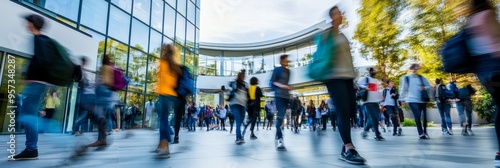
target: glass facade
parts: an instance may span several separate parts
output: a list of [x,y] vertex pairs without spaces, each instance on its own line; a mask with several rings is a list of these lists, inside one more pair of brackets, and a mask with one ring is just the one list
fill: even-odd
[[[312,59],[312,55],[316,50],[316,46],[311,43],[305,43],[284,48],[271,52],[264,53],[256,55],[248,56],[243,56],[233,57],[229,55],[225,55],[223,51],[219,57],[214,56],[210,56],[200,55],[199,60],[199,64],[198,71],[200,75],[213,76],[235,76],[240,70],[245,69],[248,74],[257,74],[264,73],[272,71],[275,67],[280,66],[279,59],[280,56],[285,53],[289,55],[289,60],[293,61],[289,64],[289,68],[294,68],[308,65]],[[222,63],[218,63],[222,60]]]
[[[42,10],[38,12],[44,12],[58,20],[90,35],[99,41],[96,69],[100,68],[102,55],[111,54],[113,62],[120,68],[124,70],[131,81],[127,88],[118,92],[121,102],[131,105],[137,105],[142,112],[147,98],[152,98],[154,102],[156,98],[154,92],[161,44],[175,42],[181,54],[181,62],[189,67],[194,74],[198,74],[199,56],[198,51],[200,19],[200,1],[192,0],[17,0],[22,5],[31,6]],[[59,116],[55,116],[61,124],[66,116],[70,116],[68,109],[75,109],[70,107],[72,103],[65,103],[67,95],[72,95],[70,89],[63,87],[51,88],[59,93],[62,105],[59,110]],[[25,64],[29,62],[27,58],[15,56],[17,64]],[[6,87],[5,80],[2,80],[0,89],[4,94]],[[64,126],[58,125],[52,132],[62,131]],[[2,94],[1,108],[6,107],[6,101]],[[0,111],[0,120],[4,121],[5,111]],[[18,65],[19,78],[24,66]],[[1,56],[10,54],[0,51],[0,58],[5,59]],[[21,91],[23,87],[20,83],[16,90]],[[7,75],[5,71],[0,70],[3,77]],[[5,132],[4,127],[0,125],[0,131]],[[142,116],[137,118],[142,121]],[[68,123],[73,119],[67,119]]]

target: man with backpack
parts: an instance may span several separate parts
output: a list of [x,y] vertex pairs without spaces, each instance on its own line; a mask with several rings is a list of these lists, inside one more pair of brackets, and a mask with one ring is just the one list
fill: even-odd
[[441,79],[437,79],[435,80],[436,86],[436,103],[438,110],[440,114],[441,120],[442,133],[443,135],[450,134],[448,135],[453,135],[452,127],[452,123],[450,113],[450,107],[451,109],[450,100],[454,99],[454,95],[452,91],[447,89],[447,87],[443,84]]
[[471,100],[471,96],[475,94],[476,90],[469,84],[467,86],[458,90],[458,101],[456,102],[457,108],[459,115],[459,122],[460,122],[462,127],[463,127],[462,131],[462,135],[465,136],[474,135],[473,131],[471,130],[472,124],[472,119],[473,105]]
[[275,93],[275,99],[277,111],[276,128],[276,134],[275,145],[277,150],[286,150],[283,140],[283,134],[280,128],[283,123],[287,108],[289,103],[290,95],[289,91],[292,90],[292,86],[289,85],[290,74],[290,70],[287,68],[290,61],[288,59],[288,55],[285,54],[280,56],[280,61],[281,67],[276,67],[273,71],[271,79],[271,87]]
[[383,90],[383,105],[386,110],[385,112],[389,115],[392,122],[393,128],[393,136],[401,136],[402,130],[400,126],[399,115],[399,113],[397,105],[397,101],[399,97],[398,91],[397,90],[394,86],[394,82],[390,81],[387,81],[386,84],[387,84],[387,88]]
[[[9,156],[9,160],[27,160],[38,159],[38,148],[37,144],[38,140],[38,115],[40,103],[45,94],[47,86],[55,85],[60,86],[66,86],[73,82],[74,71],[68,71],[70,68],[74,70],[75,68],[74,64],[69,60],[68,55],[56,41],[41,33],[43,28],[44,28],[45,22],[44,18],[38,15],[32,14],[23,17],[27,22],[27,28],[30,33],[34,35],[34,54],[30,62],[25,80],[26,81],[26,85],[21,93],[23,95],[22,104],[19,109],[21,123],[24,127],[26,135],[25,149],[20,153],[14,156]],[[65,72],[54,73],[54,71],[58,71],[60,69],[65,69]]]

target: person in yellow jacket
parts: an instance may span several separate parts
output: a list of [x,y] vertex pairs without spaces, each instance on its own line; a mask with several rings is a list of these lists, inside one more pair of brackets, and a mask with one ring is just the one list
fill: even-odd
[[44,111],[41,112],[41,116],[43,119],[43,125],[39,131],[39,133],[43,133],[48,130],[48,126],[50,122],[51,118],[52,119],[55,112],[55,109],[60,106],[60,100],[57,96],[57,92],[55,91],[51,91],[53,92],[48,93],[45,98],[45,104]]
[[168,118],[169,114],[174,114],[177,109],[179,101],[178,99],[178,95],[175,90],[177,86],[179,76],[182,76],[181,66],[178,60],[179,53],[175,46],[171,44],[162,44],[161,57],[159,61],[159,70],[157,75],[157,79],[156,92],[159,96],[158,112],[160,123],[160,141],[158,147],[156,151],[159,158],[170,158],[169,144],[172,140],[171,136],[173,132],[170,127],[169,119]]

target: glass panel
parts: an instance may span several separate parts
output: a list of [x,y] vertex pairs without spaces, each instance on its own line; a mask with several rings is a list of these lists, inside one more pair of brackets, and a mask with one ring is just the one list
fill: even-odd
[[[107,46],[107,50],[106,48],[107,53],[111,55],[111,59],[114,64],[121,69],[125,70],[126,69],[127,61],[127,57],[128,47],[127,45],[116,41],[112,39],[108,39]],[[101,64],[99,61],[98,66],[98,70]]]
[[76,21],[77,21],[79,8],[79,1],[77,0],[67,1],[69,0],[46,0],[45,7],[47,9],[54,12],[71,20]]
[[145,95],[131,92],[128,92],[127,95],[127,101],[126,103],[127,107],[134,106],[136,107],[139,112],[140,110],[142,114],[140,115],[135,116],[135,119],[136,120],[132,121],[136,123],[132,125],[142,126],[142,119],[144,118],[141,116],[145,114],[143,113],[142,112],[142,111],[144,107],[144,96]]
[[206,63],[207,63],[206,61],[207,57],[203,55],[200,55],[198,60],[198,64],[201,66],[198,66],[198,75],[206,75]]
[[171,7],[165,6],[164,21],[164,29],[163,31],[164,35],[165,35],[171,38],[174,38],[175,23],[175,19],[176,13]]
[[167,37],[164,36],[163,40],[163,44],[171,44],[174,42],[172,40]]
[[83,0],[82,5],[81,23],[93,29],[102,33],[106,33],[106,26],[108,11],[108,4],[106,1],[84,0]]
[[151,0],[134,0],[134,7],[133,16],[137,18],[145,23],[149,25],[150,8],[151,4]]
[[185,65],[193,72],[195,71],[193,71],[195,67],[195,63],[197,60],[195,57],[194,53],[187,51],[185,55],[185,61],[184,65]]
[[245,69],[248,75],[249,74],[253,74],[253,60],[251,56],[249,57],[245,57],[241,58],[242,60],[242,69]]
[[192,24],[188,22],[187,24],[186,41],[186,46],[189,50],[194,52],[195,51],[194,49],[195,45],[194,47],[195,32],[195,28],[193,24],[192,26]]
[[111,2],[127,12],[127,13],[131,13],[132,1],[133,0],[111,0]]
[[146,78],[147,80],[147,93],[151,94],[155,93],[157,78],[157,74],[159,70],[158,68],[159,66],[159,59],[155,57],[149,56],[148,73]]
[[255,74],[265,73],[264,72],[264,61],[263,57],[259,55],[260,56],[254,56],[254,68]]
[[293,62],[290,62],[289,64],[289,68],[293,68],[298,66],[298,62],[297,61],[298,57],[297,52],[297,46],[292,46],[294,47],[290,47],[285,49],[287,55],[288,53],[289,57],[288,59]]
[[201,21],[200,16],[200,9],[198,8],[196,8],[196,27],[200,28],[198,27],[200,27],[200,19]]
[[139,92],[143,92],[144,90],[145,85],[146,81],[146,62],[147,57],[146,53],[140,51],[135,49],[131,49],[130,54],[128,70],[128,77],[129,77],[131,81],[129,85],[128,84],[129,91]]
[[281,66],[280,63],[280,56],[285,53],[281,52],[283,51],[274,51],[273,57],[274,59],[273,58],[274,62],[274,66],[277,67]]
[[184,45],[185,39],[186,30],[185,29],[186,19],[179,15],[177,15],[176,29],[176,33],[175,39],[176,43],[181,43],[179,44]]
[[197,27],[196,31],[195,44],[195,53],[197,53],[198,55],[199,51],[199,43],[200,39],[199,41],[200,37],[200,31]]
[[177,6],[176,10],[177,8],[177,10],[181,15],[186,16],[186,10],[187,0],[178,0]]
[[233,76],[234,74],[232,73],[233,67],[232,59],[230,58],[224,58],[224,76]]
[[171,7],[176,8],[176,0],[165,0]]
[[130,15],[124,12],[113,6],[112,5],[110,13],[109,26],[108,35],[115,38],[120,41],[126,43],[128,43],[129,32],[130,20]]
[[218,76],[219,72],[218,74],[218,69],[217,58],[212,57],[208,57],[207,60],[206,75],[209,76]]
[[266,53],[263,58],[264,60],[264,65],[265,71],[263,72],[269,72],[273,70],[274,68],[274,60],[273,53]]
[[309,44],[303,46],[299,46],[298,53],[298,66],[304,66],[309,64],[312,57],[311,52],[310,53],[311,48]]
[[163,21],[163,6],[164,4],[162,0],[153,0],[152,3],[151,21],[151,27],[161,32],[162,31]]
[[148,39],[149,33],[148,29],[149,30],[148,26],[142,23],[136,19],[134,18],[132,22],[132,27],[131,42],[131,46],[144,51],[147,51],[149,38]]
[[161,48],[161,43],[162,37],[161,33],[158,32],[152,29],[151,30],[151,34],[150,41],[149,52],[150,54],[155,56],[158,57],[160,56]]
[[[26,85],[21,81],[26,73],[30,60],[28,59],[8,54],[5,61],[4,70],[2,76],[2,80],[0,90],[1,92],[6,94],[0,94],[0,121],[5,124],[0,124],[0,132],[11,132],[8,130],[14,128],[13,132],[21,132],[20,124],[17,124],[13,127],[9,127],[11,117],[7,113],[13,110],[18,114],[18,109],[9,108],[6,106],[19,106],[19,105],[16,99],[19,98],[19,95]],[[41,118],[39,124],[39,129],[45,132],[56,132],[60,133],[64,130],[62,125],[64,117],[66,114],[66,107],[67,87],[60,87],[52,86],[45,89],[46,94],[42,96],[42,100],[40,102],[40,109],[46,114],[53,114],[50,120],[47,118]],[[46,103],[47,98],[53,99],[60,103],[55,103],[55,108],[47,108]],[[21,122],[15,119],[19,116],[13,116],[13,119],[19,123]],[[51,96],[47,96],[51,93],[55,93]]]
[[188,6],[187,17],[190,22],[195,23],[196,9],[195,4],[194,4],[190,1],[188,1]]
[[[94,40],[98,41],[98,49],[97,58],[96,62],[89,62],[89,66],[95,66],[99,67],[101,63],[103,55],[104,55],[105,43],[105,36],[101,34],[86,28],[82,26],[82,27],[79,28],[83,30],[86,32],[91,35]],[[89,69],[93,71],[95,70],[95,67],[91,68]],[[91,56],[86,56],[89,57]]]

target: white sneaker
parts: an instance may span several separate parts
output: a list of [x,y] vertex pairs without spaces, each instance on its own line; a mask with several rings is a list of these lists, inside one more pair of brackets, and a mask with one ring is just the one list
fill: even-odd
[[286,150],[285,145],[284,147],[284,142],[282,138],[281,138],[277,140],[275,140],[275,145],[277,150],[282,151]]
[[170,154],[169,149],[157,149],[158,158],[170,158]]

